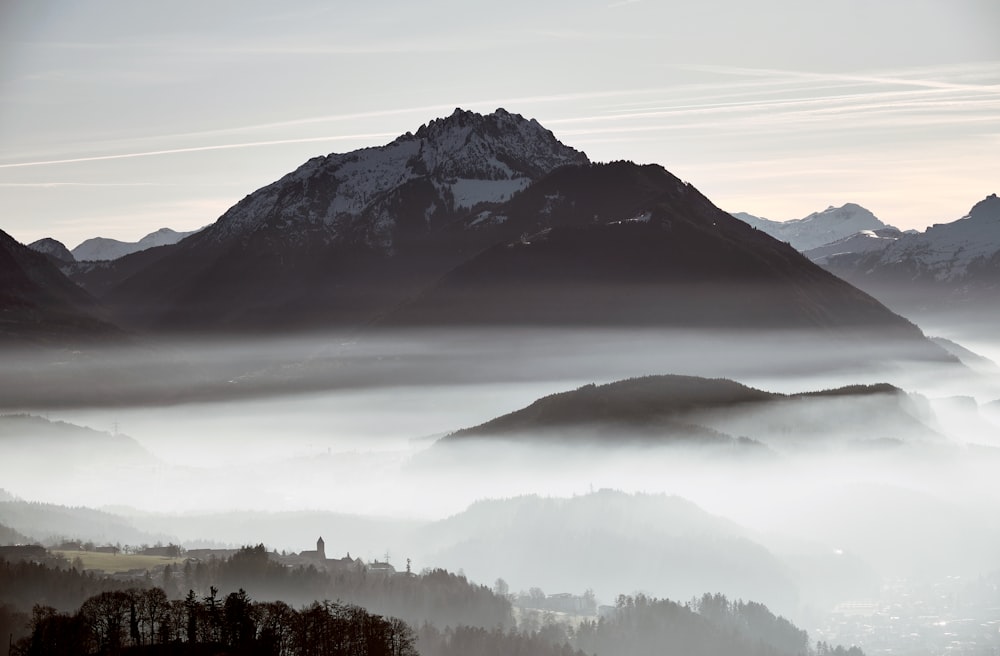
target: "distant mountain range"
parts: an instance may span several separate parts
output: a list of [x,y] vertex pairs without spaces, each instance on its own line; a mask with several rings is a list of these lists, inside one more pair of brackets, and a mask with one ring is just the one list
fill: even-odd
[[935,224],[922,233],[904,235],[879,249],[827,256],[825,265],[829,270],[897,306],[908,307],[987,304],[995,309],[1000,296],[1000,199],[994,193],[978,203],[963,217],[951,223]]
[[97,237],[86,240],[70,251],[64,244],[52,238],[44,238],[27,245],[34,250],[50,255],[62,263],[93,261],[108,261],[117,259],[130,254],[159,246],[174,244],[199,231],[178,232],[168,228],[162,228],[145,236],[136,242],[125,242],[109,238]]
[[950,223],[936,224],[922,232],[912,230],[904,232],[883,223],[862,207],[851,204],[817,213],[803,219],[784,222],[772,221],[744,213],[733,214],[738,218],[796,247],[811,260],[896,308],[909,312],[948,307],[987,310],[975,304],[984,301],[992,306],[1000,295],[1000,201],[994,193],[978,203],[963,217]]
[[775,221],[743,212],[732,213],[734,217],[780,240],[788,243],[798,250],[804,252],[853,236],[864,231],[877,231],[892,227],[884,223],[868,210],[854,203],[848,203],[840,207],[831,206],[821,212],[816,212],[801,219],[785,221]]
[[919,331],[868,297],[815,266],[791,248],[725,214],[694,189],[660,167],[627,163],[591,164],[585,155],[564,145],[538,123],[501,110],[485,116],[459,110],[385,146],[314,159],[278,181],[246,197],[211,226],[176,245],[126,256],[95,273],[80,272],[75,278],[98,295],[127,327],[159,330],[271,330],[325,325],[358,326],[375,321],[385,326],[440,325],[619,325],[786,328],[884,331],[904,340],[920,340]]
[[804,255],[817,264],[824,265],[833,257],[849,253],[858,254],[883,250],[905,235],[895,227],[887,227],[876,230],[864,230],[830,243],[803,251]]
[[[800,329],[829,337],[876,333],[913,346],[932,359],[947,357],[912,325],[869,296],[813,264],[793,248],[719,210],[697,190],[658,166],[618,162],[593,165],[584,154],[563,144],[538,123],[501,109],[487,115],[458,110],[380,147],[314,158],[279,180],[247,196],[208,227],[176,243],[152,247],[110,260],[59,264],[62,269],[98,299],[118,324],[137,331],[267,331],[379,325],[384,327],[489,325],[638,326],[741,329]],[[850,205],[809,216],[796,224],[798,233],[815,232],[827,241],[861,230],[887,228],[862,207]],[[75,259],[114,256],[106,249],[81,245],[71,253]],[[150,245],[174,240],[182,234],[163,230],[140,241]],[[48,240],[35,246],[65,261],[65,250]]]

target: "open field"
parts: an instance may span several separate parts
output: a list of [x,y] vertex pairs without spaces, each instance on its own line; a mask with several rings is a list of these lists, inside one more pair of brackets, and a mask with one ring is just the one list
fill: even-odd
[[71,562],[78,557],[82,560],[84,570],[102,570],[109,573],[123,572],[135,569],[151,569],[169,564],[183,564],[184,558],[165,557],[161,556],[115,554],[70,550],[52,550],[53,554],[61,555]]

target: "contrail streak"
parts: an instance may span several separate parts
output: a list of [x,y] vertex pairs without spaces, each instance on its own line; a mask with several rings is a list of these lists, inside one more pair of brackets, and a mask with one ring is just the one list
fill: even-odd
[[134,158],[185,153],[245,148],[302,143],[357,139],[382,138],[398,136],[392,133],[368,133],[363,134],[287,139],[201,146],[128,153],[27,162],[0,164],[0,168],[18,168],[75,163]]

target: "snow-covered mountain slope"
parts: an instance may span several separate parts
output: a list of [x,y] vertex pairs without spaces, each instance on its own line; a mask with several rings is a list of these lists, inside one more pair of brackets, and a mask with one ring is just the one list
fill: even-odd
[[996,301],[1000,296],[1000,198],[993,194],[976,204],[967,215],[951,223],[935,224],[922,233],[906,234],[890,243],[885,248],[864,253],[843,253],[827,257],[824,267],[890,304],[912,313],[929,311],[959,302],[968,310],[996,314]]
[[830,257],[850,253],[865,253],[873,251],[880,251],[886,248],[905,234],[893,227],[888,227],[877,230],[863,230],[850,236],[822,246],[804,251],[803,254],[811,260],[821,265],[826,263]]
[[904,236],[879,254],[875,265],[881,267],[904,267],[914,273],[915,277],[953,283],[960,282],[988,267],[1000,252],[1000,199],[994,194],[976,204],[967,215],[951,223],[933,225],[923,233]]
[[[162,321],[187,324],[201,312],[205,321],[215,321],[228,308],[226,322],[238,322],[235,305],[261,307],[263,298],[278,305],[282,298],[298,307],[308,305],[315,314],[367,315],[388,289],[398,296],[415,290],[408,288],[455,265],[469,249],[481,248],[488,237],[479,230],[464,230],[464,218],[507,200],[550,171],[568,165],[587,165],[586,155],[563,144],[537,122],[500,109],[486,116],[458,109],[448,117],[432,121],[384,146],[313,158],[293,172],[243,198],[214,223],[141,272],[121,276],[122,284],[108,295],[111,303],[120,307],[155,306],[185,315]],[[383,279],[412,264],[407,276],[389,286]],[[276,320],[277,314],[268,312],[268,318],[254,317],[253,322]],[[377,290],[360,291],[361,286],[377,286]]]
[[536,122],[500,109],[487,116],[457,109],[451,116],[425,124],[414,134],[407,133],[385,146],[315,158],[276,182],[253,193],[228,211],[207,231],[206,238],[221,242],[242,238],[261,230],[280,231],[284,234],[276,239],[321,239],[329,243],[359,243],[374,250],[393,252],[401,232],[421,232],[424,227],[453,219],[456,213],[484,203],[503,203],[534,180],[559,166],[587,163],[586,155],[560,143],[551,133]]
[[821,212],[816,212],[804,218],[782,222],[758,217],[744,212],[732,213],[735,217],[780,240],[787,242],[799,251],[807,251],[849,237],[865,230],[874,231],[890,227],[865,208],[853,203],[848,203],[840,207],[829,207]]
[[1000,198],[993,194],[976,204],[967,215],[951,223],[936,224],[921,233],[903,235],[883,248],[861,256],[841,255],[828,257],[829,265],[839,269],[852,268],[855,273],[870,276],[890,276],[896,279],[922,283],[941,283],[951,286],[990,281],[992,285],[1000,282],[997,276],[1000,271]]
[[48,255],[56,259],[57,261],[67,263],[76,261],[73,255],[64,244],[52,238],[44,238],[27,245],[29,249]]
[[169,228],[162,228],[145,236],[137,242],[125,242],[113,239],[100,237],[88,239],[73,249],[71,253],[76,261],[103,261],[114,260],[129,254],[159,246],[174,244],[198,231],[177,232]]

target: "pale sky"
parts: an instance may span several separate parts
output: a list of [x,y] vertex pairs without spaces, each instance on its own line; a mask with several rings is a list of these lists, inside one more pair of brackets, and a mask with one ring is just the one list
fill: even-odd
[[154,3],[125,0],[0,0],[0,228],[24,243],[49,235],[72,247],[94,235],[133,241],[162,226],[186,231],[212,222],[232,204],[317,155],[383,144],[459,107],[486,113],[500,107],[535,119],[596,161],[623,159],[661,164],[724,208],[784,221],[847,202],[863,204],[885,221],[907,229],[960,218],[977,201],[1000,190],[1000,3],[996,0],[803,0],[666,2],[653,0],[367,1],[176,0]]

